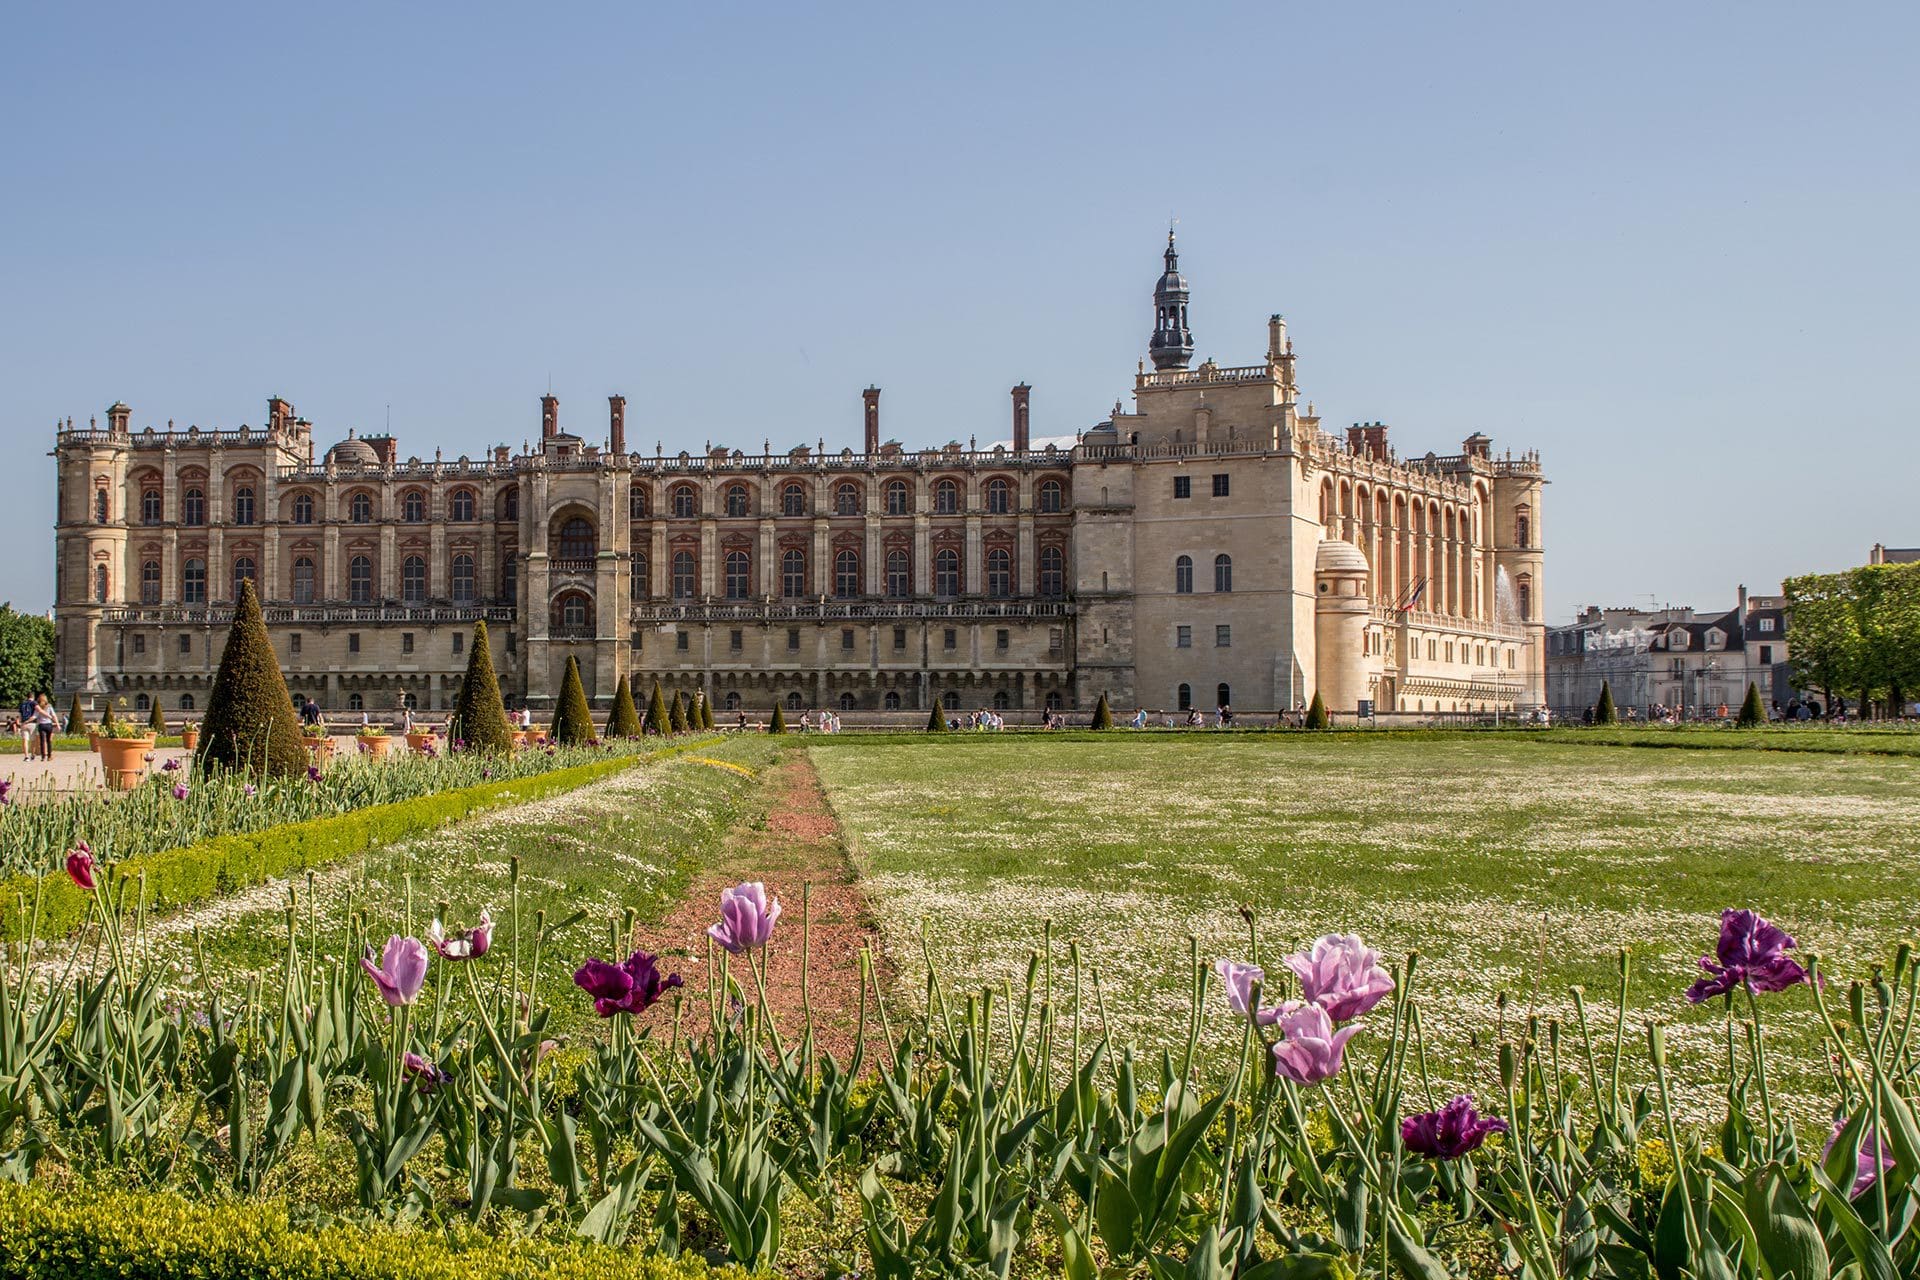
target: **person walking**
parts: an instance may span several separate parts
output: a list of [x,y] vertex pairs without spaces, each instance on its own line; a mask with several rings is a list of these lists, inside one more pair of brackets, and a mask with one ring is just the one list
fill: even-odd
[[52,742],[59,724],[59,716],[47,694],[43,693],[38,696],[34,707],[33,722],[37,738],[38,757],[50,763],[53,758]]
[[34,721],[35,702],[31,694],[23,696],[18,708],[18,723],[21,734],[23,757],[29,761],[33,758],[35,736]]

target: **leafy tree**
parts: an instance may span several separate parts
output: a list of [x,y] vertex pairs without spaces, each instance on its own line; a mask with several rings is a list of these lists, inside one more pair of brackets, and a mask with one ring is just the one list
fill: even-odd
[[1107,694],[1103,691],[1097,702],[1091,724],[1093,730],[1111,730],[1114,724]]
[[469,659],[449,729],[449,737],[464,740],[467,750],[489,753],[504,753],[513,750],[513,730],[505,711],[492,659],[486,623],[477,621],[469,650]]
[[641,736],[643,731],[639,715],[634,703],[628,676],[622,675],[619,680],[604,735],[609,738],[632,738]]
[[771,734],[784,734],[787,730],[782,704],[776,699],[767,732]]
[[1760,727],[1768,721],[1756,683],[1750,682],[1737,718],[1737,726],[1744,728]]
[[157,737],[165,735],[167,728],[165,717],[159,700],[156,696],[153,702],[149,719],[149,728]]
[[653,686],[644,727],[647,733],[665,736],[671,731],[669,710],[660,681],[656,679]]
[[302,775],[308,763],[291,700],[270,641],[252,581],[244,580],[201,728],[198,762],[203,768],[224,767],[263,776],[292,777]]
[[577,660],[569,656],[550,733],[550,740],[562,745],[584,745],[595,736],[589,703],[585,694]]
[[54,676],[55,634],[52,622],[43,616],[17,612],[8,604],[0,604],[0,706],[17,707],[21,701],[51,688]]
[[670,703],[668,724],[671,732],[677,734],[687,732],[689,728],[684,699],[680,691],[676,690]]
[[936,701],[930,712],[926,732],[945,732],[948,728],[947,720],[944,707]]
[[1594,717],[1594,724],[1599,725],[1617,725],[1618,715],[1610,687],[1610,681],[1603,680],[1602,686]]
[[1320,692],[1316,690],[1307,712],[1305,723],[1306,728],[1312,730],[1325,730],[1330,728],[1331,722],[1325,703]]

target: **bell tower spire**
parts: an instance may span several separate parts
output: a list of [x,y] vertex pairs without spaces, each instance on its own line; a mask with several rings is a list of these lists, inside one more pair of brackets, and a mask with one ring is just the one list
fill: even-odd
[[1188,325],[1189,290],[1187,282],[1179,271],[1174,231],[1170,225],[1164,257],[1165,269],[1154,290],[1156,325],[1149,346],[1149,354],[1157,370],[1186,369],[1195,348]]

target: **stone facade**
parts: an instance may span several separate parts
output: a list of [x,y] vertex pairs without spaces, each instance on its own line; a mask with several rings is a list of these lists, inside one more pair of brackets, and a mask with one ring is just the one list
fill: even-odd
[[1661,707],[1689,719],[1717,719],[1723,706],[1736,713],[1750,683],[1757,687],[1763,702],[1783,711],[1796,697],[1788,651],[1785,602],[1783,597],[1752,595],[1741,585],[1736,606],[1730,611],[1702,613],[1687,605],[1651,610],[1587,606],[1572,623],[1547,632],[1547,703],[1559,717],[1578,720],[1598,703],[1603,682],[1608,686],[1623,717],[1631,707],[1640,718]]
[[1273,710],[1301,706],[1320,688],[1336,712],[1505,710],[1542,700],[1540,467],[1536,455],[1496,457],[1480,434],[1453,456],[1396,457],[1378,423],[1331,436],[1298,400],[1292,344],[1275,316],[1262,364],[1191,367],[1186,288],[1170,238],[1156,299],[1155,370],[1135,376],[1135,406],[1066,441],[1032,442],[1027,386],[1013,388],[1010,442],[909,450],[880,438],[879,390],[865,391],[863,449],[639,454],[626,447],[625,399],[612,396],[603,444],[561,430],[558,399],[542,397],[539,447],[450,460],[401,459],[392,437],[347,437],[316,459],[312,428],[285,399],[270,399],[264,427],[135,429],[123,403],[86,427],[59,427],[56,616],[63,687],[172,710],[203,707],[239,578],[254,578],[291,687],[333,710],[445,709],[454,698],[472,622],[486,618],[509,700],[550,707],[568,656],[578,657],[590,696],[605,706],[620,675],[711,694],[716,707],[925,711],[927,706],[1086,709],[1105,691],[1116,708]]

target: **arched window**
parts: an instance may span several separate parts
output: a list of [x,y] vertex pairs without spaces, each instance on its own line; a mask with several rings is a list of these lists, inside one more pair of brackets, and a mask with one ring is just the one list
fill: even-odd
[[729,600],[746,600],[750,594],[750,558],[748,552],[740,549],[727,552],[725,559],[725,594]]
[[1047,479],[1040,484],[1038,491],[1038,508],[1041,513],[1060,513],[1064,505],[1064,490],[1062,484],[1057,479]]
[[1232,563],[1230,555],[1220,554],[1214,558],[1214,591],[1221,593],[1229,593],[1233,590],[1232,581]]
[[934,490],[934,509],[936,514],[955,514],[959,508],[959,485],[951,478],[943,478],[936,483]]
[[648,517],[650,509],[650,503],[647,489],[637,484],[631,487],[629,497],[629,515],[631,520],[642,520]]
[[309,525],[315,522],[315,502],[312,494],[303,492],[295,496],[292,507],[292,523],[302,525]]
[[348,695],[348,709],[355,711],[364,710],[364,701],[363,696],[359,693],[355,692]]
[[807,506],[805,488],[800,482],[789,482],[781,488],[781,510],[783,516],[794,517],[805,515]]
[[1010,553],[1005,548],[993,548],[987,552],[985,560],[988,596],[996,598],[1006,598],[1012,596],[1014,589],[1014,578]]
[[1011,487],[1005,479],[997,478],[989,481],[985,489],[986,509],[989,514],[1008,514],[1011,506]]
[[672,597],[677,600],[689,600],[695,597],[697,586],[696,563],[694,553],[685,549],[674,553],[672,560]]
[[731,712],[738,711],[743,703],[740,695],[737,691],[729,691],[726,696],[724,702],[724,709]]
[[257,588],[257,578],[255,561],[249,556],[237,556],[232,563],[232,599],[236,601],[240,598],[242,582],[255,582]]
[[591,523],[582,517],[573,517],[564,522],[560,530],[557,551],[558,559],[579,561],[593,559],[596,553],[595,531]]
[[1519,617],[1523,620],[1532,620],[1531,583],[1530,578],[1522,576],[1516,584],[1516,604]]
[[843,548],[835,554],[835,578],[834,595],[839,598],[852,598],[861,594],[859,553],[851,548]]
[[240,486],[235,490],[232,517],[232,522],[237,525],[250,526],[256,522],[256,502],[254,489],[250,486]]
[[552,630],[555,635],[564,638],[591,637],[595,623],[593,604],[589,596],[579,591],[570,591],[562,594],[553,604],[551,616]]
[[1010,698],[1006,690],[995,691],[992,699],[993,707],[996,711],[1002,711],[1009,710],[1011,706]]
[[1058,599],[1064,596],[1064,553],[1058,546],[1048,546],[1041,549],[1039,559],[1039,591],[1042,597]]
[[476,520],[477,499],[472,489],[460,488],[451,493],[449,504],[449,516],[452,521],[466,523]]
[[835,515],[852,516],[860,514],[860,490],[858,485],[849,481],[837,484],[834,494]]
[[205,524],[206,514],[204,492],[195,486],[185,490],[182,496],[182,512],[181,521],[184,526],[200,526]]
[[960,696],[958,691],[949,690],[942,696],[942,704],[945,709],[951,711],[957,711],[960,707]]
[[427,597],[427,571],[425,558],[418,555],[408,555],[402,562],[402,601],[410,605],[423,604]]
[[886,558],[886,594],[891,597],[898,598],[909,596],[911,592],[910,559],[908,552],[904,549],[896,548],[888,551]]
[[148,695],[144,693],[136,694],[135,703],[135,710],[144,712],[151,710],[151,701]]
[[788,694],[786,702],[788,710],[793,711],[798,711],[802,708],[803,704],[801,692],[795,691]]
[[935,596],[946,597],[958,596],[962,589],[961,563],[959,553],[952,548],[944,548],[936,553],[934,562]]
[[750,502],[748,490],[745,485],[735,484],[728,487],[725,493],[725,512],[728,517],[744,517],[750,514],[749,509]]
[[497,499],[499,518],[505,520],[517,520],[519,516],[518,490],[516,485],[503,490]]
[[349,600],[353,603],[369,603],[372,598],[372,590],[373,576],[371,559],[365,555],[355,555],[349,562]]
[[314,602],[315,594],[315,566],[312,558],[305,556],[298,556],[293,561],[291,573],[291,593],[294,604],[310,604]]
[[109,587],[109,573],[106,565],[101,564],[94,567],[93,579],[94,595],[96,603],[107,603]]
[[475,597],[475,558],[469,553],[462,552],[453,555],[450,566],[450,596],[455,603],[471,603]]
[[910,490],[906,480],[894,479],[887,482],[885,489],[885,498],[886,514],[890,516],[901,516],[910,514]]
[[192,694],[188,693],[183,693],[179,698],[179,709],[183,711],[191,711],[195,709],[195,700]]
[[631,594],[634,599],[646,599],[650,594],[650,560],[644,552],[634,552],[631,561]]
[[1193,592],[1193,562],[1191,557],[1183,554],[1177,557],[1175,564],[1175,593],[1186,594]]
[[1520,547],[1527,547],[1531,545],[1530,538],[1530,507],[1522,506],[1517,509],[1515,519],[1515,544]]
[[1056,712],[1061,710],[1063,705],[1062,697],[1058,691],[1049,691],[1045,696],[1045,709],[1050,712]]
[[1218,684],[1216,692],[1216,708],[1230,708],[1231,702],[1230,686],[1225,682]]
[[207,596],[206,569],[204,561],[197,558],[192,558],[185,561],[182,568],[182,602],[186,604],[205,604]]
[[402,500],[402,520],[409,523],[425,522],[427,511],[426,495],[422,491],[415,489],[406,491]]
[[888,690],[883,697],[883,709],[890,711],[897,711],[901,709],[901,700],[898,691]]
[[350,500],[350,521],[356,524],[367,524],[373,520],[373,505],[370,495],[361,492],[353,494]]
[[841,695],[839,701],[839,706],[842,711],[849,711],[857,708],[857,701],[855,695],[850,692],[846,692]]
[[1192,693],[1190,684],[1183,683],[1178,686],[1177,693],[1177,709],[1181,711],[1190,711],[1192,707]]
[[806,554],[798,548],[789,548],[782,553],[782,597],[789,599],[802,598],[806,593]]
[[684,484],[675,487],[671,492],[670,497],[672,515],[677,518],[690,518],[698,515],[698,493],[695,487],[689,484]]
[[141,564],[140,579],[140,598],[142,604],[153,605],[160,603],[161,581],[161,570],[158,560],[146,560]]
[[96,523],[107,523],[109,519],[110,501],[107,489],[101,488],[96,491],[94,507],[94,518]]
[[418,710],[418,697],[413,691],[406,691],[401,694],[400,700],[402,708],[408,710]]
[[158,488],[147,488],[142,491],[141,504],[141,518],[143,524],[152,525],[161,523],[163,516],[162,494]]

